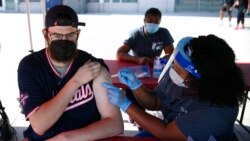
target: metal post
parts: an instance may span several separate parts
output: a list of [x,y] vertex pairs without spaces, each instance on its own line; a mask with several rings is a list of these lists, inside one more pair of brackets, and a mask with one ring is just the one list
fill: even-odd
[[30,20],[30,11],[29,0],[26,0],[26,11],[28,20],[28,24],[29,34],[30,44],[31,50],[28,52],[33,52],[33,48],[32,39],[31,31]]
[[201,11],[200,10],[200,0],[198,0],[198,3],[197,12]]
[[[45,23],[45,18],[46,12],[45,1],[43,0],[41,0],[41,7],[43,18],[43,23]],[[44,24],[44,26],[45,26],[45,25]]]
[[[43,23],[45,28],[45,19],[46,11],[45,0],[41,0],[41,6],[43,18]],[[47,48],[47,42],[48,41],[44,40],[45,45]],[[47,1],[48,0],[46,0],[46,1]]]

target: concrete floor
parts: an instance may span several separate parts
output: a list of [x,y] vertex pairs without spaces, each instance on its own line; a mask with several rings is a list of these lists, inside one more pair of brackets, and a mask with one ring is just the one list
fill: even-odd
[[[26,14],[4,13],[0,13],[0,42],[1,46],[0,55],[0,99],[5,107],[11,123],[17,131],[17,134],[19,141],[22,136],[22,130],[26,128],[28,125],[20,111],[19,105],[17,101],[19,94],[17,83],[17,69],[19,61],[26,55],[28,54],[30,49],[37,51],[45,47],[43,36],[41,31],[43,28],[43,18],[41,14],[30,14],[31,23],[32,47],[31,49],[27,18]],[[162,18],[161,26],[168,28],[174,38],[176,44],[183,36],[193,36],[214,34],[226,40],[236,53],[237,61],[250,62],[250,21],[249,17],[246,17],[245,22],[245,29],[236,30],[234,29],[236,22],[235,13],[230,27],[226,16],[222,25],[218,17],[218,13],[195,13],[175,14],[164,14]],[[85,50],[97,57],[108,59],[115,59],[115,53],[118,47],[122,44],[124,39],[128,37],[129,30],[143,25],[143,14],[132,14],[128,15],[122,14],[105,14],[83,14],[79,15],[79,20],[86,22],[86,27],[81,27],[81,33],[78,44],[78,48]],[[235,128],[236,133],[240,141],[250,141],[250,135],[243,130],[236,121]],[[124,114],[124,122],[126,131],[125,135],[133,135],[137,132],[137,128],[128,122],[126,114]],[[244,122],[249,128],[250,124],[250,110],[249,101],[248,101],[244,120]]]

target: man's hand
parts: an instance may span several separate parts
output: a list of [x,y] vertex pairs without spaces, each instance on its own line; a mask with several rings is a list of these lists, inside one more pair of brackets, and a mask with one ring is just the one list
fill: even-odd
[[90,60],[88,61],[82,66],[78,69],[76,73],[73,77],[74,80],[75,78],[75,82],[76,82],[80,85],[82,85],[90,81],[96,77],[99,73],[101,69],[101,64],[97,62],[91,62]]
[[20,141],[29,141],[28,138],[24,138]]
[[125,92],[111,84],[106,82],[102,83],[102,86],[108,89],[108,96],[110,103],[119,107],[120,107],[125,113],[127,109],[131,104],[132,102],[125,96]]
[[131,90],[134,90],[138,88],[142,85],[141,81],[139,80],[131,70],[127,69],[121,69],[118,73],[119,81],[124,84],[128,86]]
[[154,61],[153,60],[153,59],[146,57],[139,57],[138,62],[138,64],[142,65],[146,65],[153,66]]

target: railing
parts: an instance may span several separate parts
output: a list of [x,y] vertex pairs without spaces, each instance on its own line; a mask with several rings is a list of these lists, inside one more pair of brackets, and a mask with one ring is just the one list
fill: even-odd
[[176,0],[175,3],[175,12],[187,12],[185,11],[196,12],[206,11],[208,12],[217,11],[219,10],[221,5],[222,5],[222,1],[218,0]]

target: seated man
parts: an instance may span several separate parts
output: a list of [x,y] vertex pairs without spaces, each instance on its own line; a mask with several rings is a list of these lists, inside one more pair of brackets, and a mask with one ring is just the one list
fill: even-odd
[[[141,27],[133,32],[132,33],[130,37],[126,40],[125,40],[123,45],[117,50],[117,58],[118,60],[135,62],[135,63],[142,64],[147,64],[152,66],[153,64],[153,59],[161,56],[162,50],[164,50],[166,59],[167,58],[169,58],[173,51],[173,43],[174,41],[169,31],[165,28],[159,27],[159,25],[161,21],[161,12],[156,8],[151,8],[146,11],[144,19],[144,26]],[[129,54],[130,51],[132,51],[132,54]]]
[[112,82],[107,67],[102,60],[96,58],[84,51],[77,49],[77,42],[80,32],[77,25],[84,25],[84,23],[79,23],[77,15],[73,9],[64,5],[59,5],[50,9],[46,15],[45,24],[46,28],[42,30],[48,45],[48,47],[39,51],[26,56],[21,61],[18,68],[18,82],[20,93],[20,98],[26,119],[30,121],[30,126],[24,132],[24,140],[35,141],[42,141],[46,140],[51,141],[57,140],[58,141],[88,141],[118,135],[123,132],[123,122],[119,108],[116,107],[109,103],[107,95],[107,90],[101,86],[101,82]]
[[[139,29],[135,30],[132,32],[130,37],[124,41],[124,43],[117,51],[117,60],[134,62],[135,63],[142,65],[146,65],[153,66],[154,60],[156,57],[160,57],[163,49],[165,53],[164,58],[169,58],[172,53],[174,48],[173,45],[174,40],[173,39],[169,31],[165,28],[159,27],[159,25],[161,21],[161,12],[159,9],[155,8],[150,8],[145,12],[144,21],[144,26],[140,27]],[[127,93],[130,100],[134,101],[139,107],[141,105],[140,104],[136,102],[136,101],[130,89],[126,89]],[[130,118],[130,120],[133,124],[133,119]],[[139,131],[142,128],[138,127]],[[132,54],[129,54],[131,50]]]

